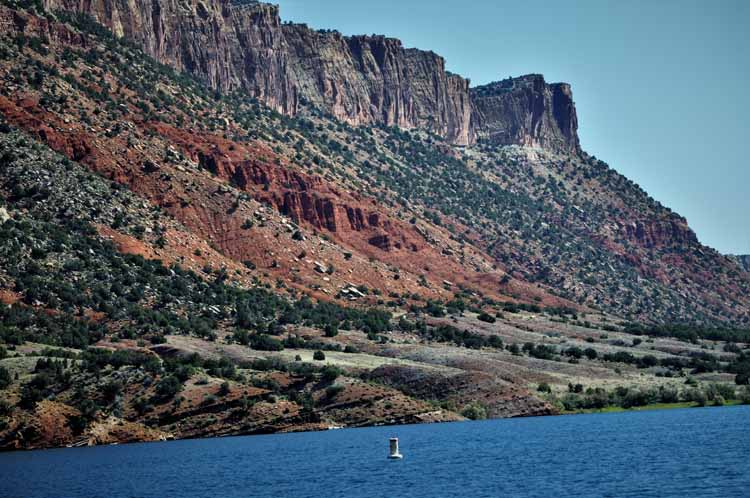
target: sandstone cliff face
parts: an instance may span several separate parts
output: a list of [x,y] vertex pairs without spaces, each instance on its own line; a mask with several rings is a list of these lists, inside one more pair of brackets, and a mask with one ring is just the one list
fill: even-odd
[[658,220],[650,219],[638,220],[624,226],[625,236],[632,241],[643,247],[650,249],[678,245],[696,244],[698,240],[694,232],[689,227],[685,219],[676,215],[665,220]]
[[739,265],[741,268],[748,272],[750,272],[750,255],[739,255],[737,256],[731,256],[731,258],[735,260]]
[[379,36],[346,37],[337,32],[313,30],[302,24],[282,24],[277,6],[256,2],[234,2],[228,0],[45,0],[47,9],[85,12],[109,28],[117,35],[132,40],[157,60],[199,78],[213,88],[225,92],[242,89],[274,109],[288,115],[296,114],[300,98],[326,110],[339,119],[355,125],[377,123],[409,129],[420,128],[436,133],[456,145],[471,145],[479,136],[500,144],[518,144],[572,151],[578,151],[577,122],[570,86],[563,84],[547,85],[541,76],[530,76],[491,85],[470,91],[468,79],[446,72],[444,59],[433,52],[404,48],[400,40]]
[[45,0],[45,7],[51,11],[60,10],[86,13],[110,29],[116,36],[128,38],[157,60],[196,77],[215,89],[226,93],[242,89],[279,112],[290,114],[296,112],[297,98],[287,65],[286,50],[277,6],[255,2],[233,6],[229,1],[193,0],[182,1],[172,0]]
[[522,145],[547,148],[552,150],[577,152],[579,148],[577,132],[577,116],[570,86],[563,83],[547,84],[542,75],[529,75],[518,78],[514,78],[471,89],[471,96],[473,111],[473,120],[472,127],[478,138],[497,144],[506,145],[518,144]]
[[311,30],[304,25],[285,25],[283,29],[288,48],[288,55],[293,79],[301,97],[317,106],[328,110],[337,118],[352,124],[381,123],[408,129],[417,127],[430,130],[457,144],[466,145],[470,143],[470,105],[468,95],[469,81],[446,72],[444,59],[431,52],[404,48],[399,40],[380,36],[343,37],[339,32],[320,32]]

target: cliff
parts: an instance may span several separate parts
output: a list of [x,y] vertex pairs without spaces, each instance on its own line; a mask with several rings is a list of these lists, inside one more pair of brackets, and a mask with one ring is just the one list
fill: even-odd
[[261,3],[233,4],[225,0],[215,1],[189,0],[183,3],[172,0],[94,0],[83,2],[76,0],[45,0],[45,8],[54,11],[60,10],[85,13],[110,29],[116,36],[125,38],[137,44],[148,54],[160,62],[196,77],[215,90],[230,92],[242,89],[279,112],[292,115],[297,110],[297,96],[287,63],[286,47],[277,6]]
[[320,32],[311,30],[304,25],[284,25],[283,30],[287,44],[292,79],[301,97],[319,107],[326,109],[337,118],[355,125],[377,123],[409,129],[417,127],[427,129],[457,144],[468,145],[472,139],[469,129],[470,117],[469,80],[445,72],[445,60],[432,52],[404,48],[399,40],[380,36],[366,36],[346,37],[337,32]]
[[748,272],[750,272],[750,255],[739,255],[735,256],[729,256],[733,259],[739,264],[739,266]]
[[471,90],[469,80],[446,71],[444,59],[433,52],[405,48],[399,40],[380,36],[362,36],[346,37],[335,31],[315,31],[302,24],[282,24],[277,6],[256,2],[239,3],[226,0],[157,0],[150,2],[143,0],[44,0],[47,9],[87,13],[119,36],[133,41],[158,61],[195,76],[215,90],[229,92],[241,89],[277,111],[289,115],[297,113],[300,100],[308,102],[351,124],[383,124],[408,129],[419,128],[431,131],[455,145],[471,145],[479,136],[497,143],[548,147],[554,150],[578,151],[577,120],[570,87],[565,84],[547,85],[541,76],[525,77],[496,84]]
[[673,215],[666,219],[648,219],[633,221],[624,225],[624,234],[626,238],[642,247],[649,248],[662,248],[668,246],[680,246],[696,244],[699,243],[697,237],[693,231],[688,225],[685,219],[677,215]]
[[542,75],[528,75],[523,77],[509,79],[474,88],[471,91],[473,130],[479,138],[495,144],[506,145],[518,144],[522,145],[575,152],[579,149],[577,116],[570,86],[563,83],[547,84]]

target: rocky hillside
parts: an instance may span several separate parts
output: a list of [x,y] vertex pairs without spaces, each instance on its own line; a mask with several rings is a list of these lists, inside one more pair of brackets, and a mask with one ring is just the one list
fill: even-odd
[[15,448],[314,429],[338,426],[549,414],[578,409],[681,399],[698,403],[735,397],[733,383],[747,384],[750,311],[750,275],[732,259],[700,244],[688,223],[607,165],[581,150],[576,133],[577,118],[570,88],[532,75],[470,89],[467,80],[447,73],[442,58],[381,37],[348,37],[281,22],[276,7],[254,2],[156,2],[142,7],[106,0],[89,3],[0,1],[0,236],[0,394],[0,446]]
[[[152,48],[157,46],[185,57],[189,50],[176,51],[172,42],[138,41],[148,51],[202,81],[169,71],[149,59],[140,70],[126,67],[142,56],[85,17],[38,16],[27,10],[3,6],[0,17],[7,35],[32,40],[32,46],[7,51],[4,113],[10,121],[34,133],[57,150],[122,183],[162,207],[235,262],[248,262],[309,293],[335,296],[352,284],[372,286],[385,294],[421,293],[432,298],[449,299],[455,285],[476,289],[488,297],[538,300],[548,304],[606,309],[632,320],[657,321],[748,322],[748,280],[730,259],[700,245],[687,223],[600,161],[579,151],[575,110],[568,85],[547,85],[541,76],[530,76],[472,89],[470,120],[481,141],[464,150],[425,132],[385,126],[349,125],[334,108],[309,93],[290,110],[253,90],[256,100],[248,100],[242,83],[234,85],[241,92],[221,95],[206,91],[205,75]],[[273,207],[295,224],[321,231],[340,247],[313,257],[294,257],[295,242],[279,246],[258,231],[242,228],[255,208],[242,206],[245,197]],[[267,43],[279,21],[275,7],[255,3],[227,6],[211,16],[195,15],[190,22],[249,14],[274,18],[252,29]],[[333,61],[341,59],[322,47],[333,40],[362,56],[379,42],[396,50],[398,43],[384,39],[345,39],[334,33],[315,33],[315,45]],[[404,49],[395,67],[424,75],[434,57]],[[128,36],[115,7],[93,3],[90,12]],[[281,65],[298,76],[289,80],[297,93],[306,55],[293,64],[288,53]],[[341,68],[337,84],[374,88]],[[249,46],[236,49],[249,57],[260,45],[249,35],[241,37]],[[404,75],[389,80],[417,86],[422,77]],[[437,117],[442,112],[424,99],[421,112]],[[181,23],[184,38],[207,32]],[[273,77],[273,65],[263,64],[255,73]],[[303,35],[305,29],[285,24],[280,30]],[[317,270],[337,269],[323,283]],[[204,49],[209,41],[187,44]],[[410,99],[427,93],[409,90]],[[148,36],[149,29],[138,29],[138,36]],[[330,64],[311,64],[310,71]],[[86,120],[70,119],[71,111]],[[217,187],[226,195],[212,195]]]
[[[244,282],[242,271],[207,266],[199,272],[184,269],[189,257],[176,251],[190,238],[189,230],[163,211],[20,133],[3,126],[0,130],[0,193],[2,197],[0,236],[6,243],[0,249],[0,299],[0,449],[26,449],[307,430],[378,424],[442,422],[471,418],[531,416],[611,406],[633,407],[655,402],[720,403],[750,394],[732,384],[747,382],[748,358],[735,343],[750,340],[748,331],[702,330],[700,339],[690,330],[631,329],[621,332],[610,318],[597,314],[579,315],[573,310],[507,305],[490,316],[477,299],[456,300],[445,306],[429,301],[395,317],[381,308],[347,308],[294,296]],[[221,254],[212,253],[213,263],[221,261]]]

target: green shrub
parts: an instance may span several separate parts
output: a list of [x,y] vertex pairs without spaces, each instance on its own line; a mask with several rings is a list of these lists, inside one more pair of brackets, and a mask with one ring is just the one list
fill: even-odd
[[338,325],[329,323],[325,325],[324,332],[326,337],[330,337],[330,338],[334,337],[338,335]]
[[133,407],[137,414],[141,416],[153,410],[153,406],[143,397],[138,397],[133,402]]
[[117,397],[122,391],[123,387],[121,383],[113,380],[106,383],[101,389],[103,395],[105,400],[109,403],[114,402]]
[[165,400],[167,399],[171,399],[182,390],[182,385],[177,377],[171,375],[161,379],[156,388],[156,393],[158,397]]
[[516,343],[512,343],[514,344],[511,344],[506,347],[507,351],[516,356],[520,355],[521,353],[521,348]]
[[84,416],[78,415],[69,418],[68,425],[74,435],[79,435],[84,432],[88,425],[88,420]]
[[317,361],[324,361],[326,358],[325,354],[323,351],[317,350],[319,351],[315,351],[313,355],[313,359]]
[[529,356],[539,359],[548,360],[553,360],[555,353],[555,347],[541,344],[537,345],[529,342],[525,343],[522,349],[529,354]]
[[702,389],[698,388],[694,388],[687,391],[685,395],[686,401],[694,402],[701,406],[706,406],[708,400],[706,394]]
[[321,377],[324,382],[334,382],[342,373],[341,369],[332,365],[326,365],[321,372]]
[[50,375],[47,372],[38,374],[30,381],[22,387],[19,405],[30,410],[35,406],[37,402],[41,401],[51,394],[51,386],[53,385],[54,381]]
[[461,415],[469,419],[474,420],[482,420],[487,418],[486,410],[480,403],[474,402],[462,408]]
[[7,368],[0,366],[0,389],[5,389],[11,385],[12,379],[11,375]]
[[738,385],[746,385],[744,386],[750,385],[750,372],[742,371],[744,372],[739,372],[735,377],[735,383]]
[[445,316],[446,312],[445,308],[439,303],[433,301],[429,301],[423,309],[423,311],[431,316],[436,317],[441,317]]
[[273,337],[263,334],[256,334],[251,337],[250,342],[250,348],[261,351],[281,351],[284,349],[284,345],[282,341]]
[[574,385],[575,384],[569,383],[568,386],[568,391],[572,393],[576,393],[578,394],[582,393],[584,389],[583,385],[579,383]]
[[328,399],[332,399],[345,390],[345,386],[341,385],[332,385],[327,388],[326,389],[326,396]]
[[92,400],[88,399],[84,399],[79,403],[77,407],[81,413],[81,415],[85,420],[90,421],[95,419],[100,411],[100,407]]
[[659,389],[659,402],[664,403],[675,403],[679,401],[679,392],[676,388],[665,386],[661,386]]
[[584,352],[581,348],[574,346],[563,351],[563,355],[576,359],[580,359],[584,356]]
[[13,408],[11,404],[7,401],[3,399],[0,399],[0,416],[7,416],[11,414],[13,410]]
[[495,335],[487,336],[477,334],[467,330],[462,330],[450,325],[442,325],[432,328],[428,328],[424,322],[419,322],[416,327],[417,332],[421,335],[431,340],[439,342],[451,342],[459,346],[474,349],[479,349],[483,347],[489,347],[499,349],[503,348],[503,343],[501,338]]

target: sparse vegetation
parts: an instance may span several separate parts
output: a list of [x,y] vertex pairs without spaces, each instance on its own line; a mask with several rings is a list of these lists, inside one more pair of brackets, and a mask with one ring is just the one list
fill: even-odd
[[468,405],[460,412],[465,417],[472,420],[482,420],[487,418],[486,409],[480,404],[475,402]]
[[[523,151],[480,143],[462,153],[429,132],[381,126],[349,126],[302,100],[298,116],[284,116],[242,93],[223,95],[149,58],[84,15],[60,14],[57,19],[87,34],[85,48],[13,33],[0,33],[4,97],[13,102],[24,88],[25,113],[50,127],[42,134],[29,125],[27,135],[0,119],[0,281],[7,305],[0,305],[0,387],[14,402],[0,401],[3,434],[23,434],[36,409],[49,405],[66,413],[64,423],[78,439],[111,419],[138,426],[140,437],[225,434],[232,428],[246,433],[328,422],[340,416],[353,426],[439,410],[446,419],[511,415],[545,397],[565,412],[662,404],[718,405],[748,398],[749,371],[747,305],[748,285],[716,255],[691,242],[652,250],[639,245],[622,220],[680,220],[604,163],[591,157],[565,157],[538,152],[533,160]],[[372,227],[396,227],[388,240],[346,242],[323,220],[297,219],[295,200],[283,197],[300,189],[316,203],[337,205],[343,197],[323,198],[327,187],[377,202],[379,219],[350,210]],[[106,157],[115,148],[133,155],[137,170],[117,170]],[[602,370],[624,387],[607,390],[586,384]],[[266,164],[306,185],[262,171],[252,180],[241,165],[263,168]],[[4,4],[43,13],[42,4],[7,0]],[[221,155],[231,156],[237,174],[222,176]],[[576,304],[550,307],[550,289]],[[71,157],[56,155],[33,137],[53,143]],[[684,341],[680,351],[660,340],[668,336]],[[451,265],[466,270],[459,281],[447,274]],[[513,382],[514,403],[506,403],[504,386]],[[388,258],[375,257],[383,245],[392,251]],[[187,146],[178,143],[176,132],[187,133]],[[357,250],[359,242],[370,242],[372,252]],[[217,143],[191,144],[210,135]],[[314,276],[304,273],[316,258]],[[64,129],[81,126],[74,138]]]

